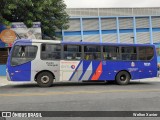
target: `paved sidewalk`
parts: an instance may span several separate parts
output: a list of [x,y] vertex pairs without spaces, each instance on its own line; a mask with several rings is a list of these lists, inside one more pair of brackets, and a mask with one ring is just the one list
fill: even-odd
[[7,85],[12,83],[12,82],[7,80],[6,76],[0,76],[0,86],[2,86]]
[[[2,86],[14,84],[18,84],[29,83],[27,82],[16,82],[8,81],[6,77],[7,76],[0,76],[0,86]],[[146,82],[160,82],[160,77],[156,77],[154,78],[141,79],[135,80],[133,81]]]
[[140,82],[144,82],[142,81],[147,82],[160,82],[160,77],[156,77],[152,78],[148,78],[144,79],[139,79]]
[[6,76],[0,76],[0,86],[3,86],[13,84],[18,84],[27,83],[25,82],[16,82],[8,81]]

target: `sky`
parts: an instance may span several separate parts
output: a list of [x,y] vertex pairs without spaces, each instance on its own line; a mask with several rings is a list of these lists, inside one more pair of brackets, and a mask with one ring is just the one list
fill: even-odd
[[67,6],[67,8],[108,8],[123,7],[160,7],[160,0],[64,0],[64,1]]

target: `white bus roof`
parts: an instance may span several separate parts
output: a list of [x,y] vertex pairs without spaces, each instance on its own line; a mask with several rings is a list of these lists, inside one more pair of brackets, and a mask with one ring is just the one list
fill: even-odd
[[66,40],[66,42],[58,40],[49,40],[35,39],[20,39],[15,41],[16,42],[27,42],[42,43],[56,43],[71,44],[81,44],[86,45],[84,44],[88,45],[91,44],[95,45],[93,44],[98,45],[120,45],[135,46],[154,46],[156,45],[150,44],[136,44],[132,43],[134,44],[120,43],[104,43],[90,42],[75,42],[71,41],[73,42],[67,42]]
[[23,41],[26,42],[28,41],[28,42],[41,43],[61,43],[61,41],[59,40],[49,40],[35,39],[19,39],[14,42],[18,41],[23,42]]

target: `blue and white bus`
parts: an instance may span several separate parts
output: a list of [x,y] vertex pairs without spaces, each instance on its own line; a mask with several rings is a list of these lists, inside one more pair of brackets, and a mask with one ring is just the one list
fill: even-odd
[[15,42],[11,50],[8,58],[7,67],[7,76],[8,80],[13,81],[36,81],[40,87],[45,87],[52,86],[53,82],[62,81],[75,81],[79,82],[84,81],[110,81],[108,82],[115,81],[121,85],[126,85],[132,80],[146,78],[157,77],[157,61],[156,50],[154,45],[144,44],[116,44],[102,43],[80,42],[65,42],[50,40],[30,40],[23,39],[15,41]]

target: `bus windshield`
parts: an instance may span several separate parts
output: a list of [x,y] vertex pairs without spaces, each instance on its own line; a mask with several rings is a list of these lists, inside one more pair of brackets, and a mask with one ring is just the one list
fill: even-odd
[[14,47],[13,52],[11,58],[11,65],[14,66],[26,63],[26,62],[33,61],[31,60],[35,59],[37,51],[37,47],[35,46],[22,46],[18,45]]

